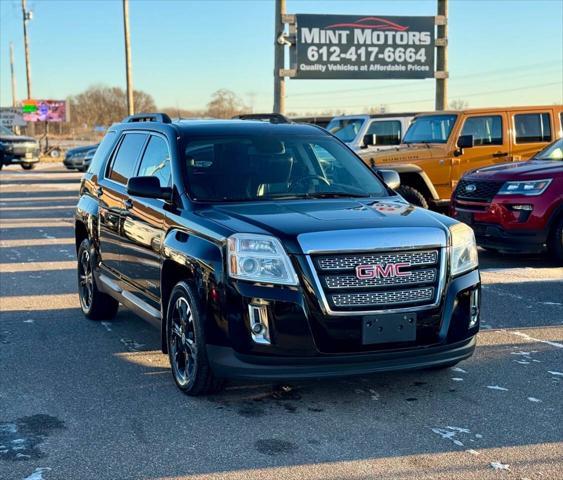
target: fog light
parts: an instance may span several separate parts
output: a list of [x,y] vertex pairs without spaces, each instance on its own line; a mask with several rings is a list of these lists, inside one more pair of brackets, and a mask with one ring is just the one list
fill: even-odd
[[263,304],[251,304],[249,307],[249,318],[251,334],[253,341],[260,344],[270,344],[268,313],[267,306]]
[[531,212],[533,209],[533,205],[527,204],[514,204],[509,207],[513,210],[520,211],[527,211]]
[[479,289],[475,289],[471,292],[470,301],[470,316],[469,329],[475,327],[479,319],[480,310],[479,295]]

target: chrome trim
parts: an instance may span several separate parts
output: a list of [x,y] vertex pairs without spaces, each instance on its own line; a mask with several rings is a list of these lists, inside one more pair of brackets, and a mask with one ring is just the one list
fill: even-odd
[[349,253],[406,250],[446,247],[448,238],[446,232],[436,227],[398,227],[396,228],[378,228],[345,230],[314,232],[298,235],[297,239],[303,251],[306,255],[325,253]]
[[[264,305],[248,304],[249,318],[249,322],[252,340],[257,344],[270,345],[271,343],[269,332],[269,323],[268,318],[267,307],[268,306]],[[262,325],[262,331],[259,333],[255,333],[252,328],[256,324]],[[257,322],[255,315],[259,316]]]
[[[305,255],[308,264],[314,281],[318,291],[321,307],[326,315],[337,316],[350,316],[367,315],[387,313],[393,313],[410,312],[428,310],[436,307],[440,304],[446,281],[446,274],[448,270],[448,248],[442,246],[440,249],[440,263],[439,280],[435,294],[435,302],[421,306],[400,308],[393,309],[341,311],[333,311],[330,307],[320,280],[315,267],[313,260],[310,255]],[[338,252],[343,254],[356,252],[342,251]],[[417,247],[410,250],[417,250],[425,247]],[[373,251],[368,251],[364,253],[377,253]],[[390,251],[388,248],[386,251]]]

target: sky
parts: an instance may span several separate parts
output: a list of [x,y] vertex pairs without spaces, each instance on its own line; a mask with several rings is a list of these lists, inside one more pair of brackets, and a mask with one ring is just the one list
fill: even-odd
[[[130,0],[130,21],[134,88],[152,94],[158,107],[177,107],[187,109],[204,109],[214,91],[223,88],[232,90],[255,111],[271,111],[273,100],[273,58],[274,0]],[[471,107],[563,103],[563,0],[449,0],[449,100],[465,100]],[[92,85],[125,86],[122,0],[26,0],[34,15],[29,28],[33,97],[58,99],[79,93]],[[432,110],[434,103],[435,80],[294,80],[287,80],[287,111],[301,114],[336,110],[350,113],[384,105],[391,111]],[[287,0],[287,13],[319,13],[373,15],[436,15],[436,0]],[[11,105],[11,91],[9,63],[9,42],[14,44],[18,99],[26,96],[21,0],[0,0],[0,105]]]

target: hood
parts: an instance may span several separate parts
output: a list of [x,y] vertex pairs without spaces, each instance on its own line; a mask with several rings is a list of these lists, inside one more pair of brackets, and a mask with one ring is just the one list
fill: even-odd
[[530,180],[548,178],[558,175],[563,175],[563,162],[552,160],[531,160],[525,162],[509,163],[491,166],[475,170],[469,173],[466,178],[477,180]]
[[74,155],[78,153],[84,153],[92,149],[93,149],[97,148],[99,144],[94,144],[96,145],[83,146],[72,148],[67,150],[66,153],[68,155]]
[[300,253],[296,236],[309,233],[338,231],[340,235],[347,230],[381,229],[383,235],[384,229],[393,229],[409,227],[431,229],[445,232],[447,222],[441,222],[442,215],[412,206],[392,196],[383,199],[373,200],[341,199],[301,200],[278,202],[256,202],[241,204],[218,205],[202,209],[198,214],[235,232],[270,234],[281,239],[290,253]]
[[21,143],[28,142],[37,143],[37,139],[36,141],[33,137],[14,135],[0,135],[0,140],[1,142],[10,143]]

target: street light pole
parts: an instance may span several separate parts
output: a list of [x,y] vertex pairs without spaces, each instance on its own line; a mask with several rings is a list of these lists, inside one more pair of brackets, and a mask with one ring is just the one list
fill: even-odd
[[27,23],[31,18],[31,13],[27,11],[26,4],[26,0],[21,0],[23,20],[23,30],[24,38],[25,58],[26,69],[27,87],[27,98],[32,99],[31,76],[31,70],[29,50],[29,42],[27,28]]
[[127,96],[127,103],[128,115],[134,115],[134,103],[132,79],[131,54],[130,47],[129,20],[129,0],[123,0],[123,16],[124,26],[125,48],[126,72]]
[[275,43],[274,52],[274,104],[273,109],[274,113],[278,113],[285,114],[285,78],[280,75],[280,70],[284,68],[284,44],[279,42],[279,39],[282,35],[284,31],[284,25],[282,16],[286,14],[286,0],[276,0],[275,5],[275,16],[274,39]]
[[12,100],[12,105],[14,108],[17,106],[16,83],[15,71],[14,66],[14,53],[13,44],[14,43],[10,42],[10,64],[11,78]]

